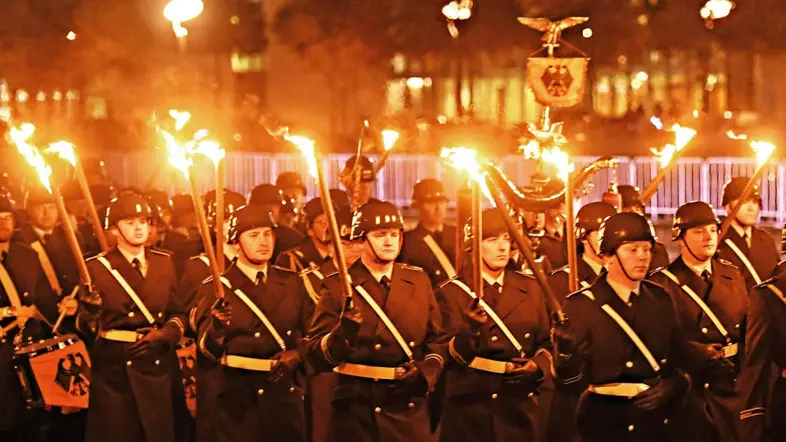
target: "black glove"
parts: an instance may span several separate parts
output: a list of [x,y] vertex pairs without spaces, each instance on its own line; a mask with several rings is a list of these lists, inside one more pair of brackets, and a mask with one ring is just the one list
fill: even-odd
[[348,298],[344,305],[338,324],[333,329],[331,333],[335,336],[344,340],[351,347],[353,347],[356,341],[361,325],[363,322],[363,316],[359,309],[352,303],[351,298]]
[[83,284],[80,288],[77,297],[79,301],[81,310],[92,315],[97,315],[100,311],[103,303],[100,294],[95,287]]
[[566,317],[565,320],[560,321],[554,320],[554,325],[551,331],[551,338],[559,354],[572,355],[576,350],[578,340],[572,327]]
[[210,311],[210,328],[215,338],[219,339],[223,337],[231,321],[232,315],[232,308],[230,303],[226,300],[222,298],[218,298],[213,304]]
[[291,373],[298,369],[302,361],[300,353],[295,350],[285,350],[273,356],[272,360],[275,360],[275,364],[269,374],[268,379],[269,382],[273,383],[277,382],[283,378],[285,374]]
[[527,386],[533,390],[539,388],[544,378],[542,370],[538,367],[536,363],[530,359],[520,358],[514,358],[506,367],[506,373],[504,383],[508,385],[516,385]]
[[675,402],[683,397],[686,393],[689,387],[689,381],[682,374],[677,374],[664,378],[660,378],[656,384],[647,390],[640,393],[633,398],[633,404],[637,407],[646,410],[654,410]]
[[474,335],[480,333],[484,324],[488,321],[488,315],[480,304],[480,298],[476,298],[470,305],[468,310],[464,312],[464,315],[469,327],[470,333]]
[[141,329],[137,332],[145,335],[137,341],[129,348],[129,357],[136,358],[143,356],[151,352],[162,352],[171,348],[180,340],[180,330],[175,324],[167,323],[161,329],[149,328]]

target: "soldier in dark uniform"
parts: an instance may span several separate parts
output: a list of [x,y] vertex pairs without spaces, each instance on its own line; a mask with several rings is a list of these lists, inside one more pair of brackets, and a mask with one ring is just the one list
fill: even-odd
[[276,179],[275,186],[281,191],[284,198],[285,204],[282,210],[282,216],[279,220],[279,225],[286,225],[291,228],[296,228],[300,223],[300,219],[307,190],[301,176],[295,172],[282,172]]
[[444,224],[448,199],[441,182],[435,179],[424,179],[417,182],[413,188],[412,207],[417,208],[419,212],[419,222],[415,228],[405,233],[402,251],[398,261],[423,268],[429,276],[434,287],[457,275],[455,267],[456,239],[456,227]]
[[301,295],[297,273],[269,264],[275,243],[274,223],[269,212],[259,205],[250,204],[234,212],[230,222],[229,241],[238,244],[238,260],[223,274],[224,298],[217,299],[212,280],[205,281],[200,291],[204,303],[211,305],[210,316],[199,324],[198,347],[203,354],[222,366],[218,372],[221,378],[214,396],[215,403],[210,406],[215,412],[216,440],[229,442],[249,440],[305,441],[303,390],[296,376],[305,359],[307,348],[303,336],[313,310],[311,301]]
[[606,271],[589,287],[569,296],[563,305],[568,322],[557,323],[553,333],[557,348],[557,388],[583,387],[582,380],[588,385],[579,402],[577,416],[577,429],[583,442],[650,441],[665,442],[686,440],[674,420],[686,411],[681,406],[689,386],[689,377],[684,373],[694,371],[703,361],[702,355],[696,355],[683,336],[668,294],[663,288],[644,279],[651,260],[651,249],[655,241],[651,226],[643,216],[632,213],[619,213],[606,219],[600,229],[600,252],[607,260]]
[[308,202],[304,207],[305,222],[307,238],[301,245],[281,254],[278,258],[277,265],[297,272],[309,268],[317,268],[326,262],[330,261],[334,252],[331,244],[328,219],[323,209],[321,198],[317,197]]
[[[76,179],[72,179],[61,186],[61,194],[64,200],[69,213],[75,217],[76,223],[76,228],[82,240],[81,248],[83,253],[87,256],[92,256],[101,252],[100,245],[93,226],[92,220],[89,213],[89,205]],[[116,196],[116,188],[107,184],[95,184],[88,187],[97,210],[97,211],[108,206],[109,202]]]
[[566,234],[565,227],[564,204],[559,204],[559,208],[550,209],[545,212],[543,235],[539,245],[538,253],[546,257],[553,268],[561,267],[567,264],[566,242],[564,240],[564,235]]
[[[642,200],[639,188],[631,185],[619,185],[617,188],[622,204],[621,212],[631,212],[646,216],[645,210],[645,206]],[[656,237],[656,241],[653,247],[653,255],[649,270],[652,271],[658,268],[669,266],[670,259],[665,245]]]
[[[575,232],[577,238],[578,256],[577,268],[578,272],[579,288],[585,288],[592,284],[604,270],[605,260],[599,255],[599,233],[600,227],[605,219],[618,213],[614,207],[604,202],[592,202],[583,206],[576,215]],[[547,419],[546,440],[550,442],[570,442],[578,439],[575,421],[566,417],[575,416],[579,395],[563,389],[555,389],[550,403],[545,403],[549,408]],[[548,281],[555,295],[564,303],[565,298],[571,293],[569,286],[569,268],[567,265],[554,271],[549,275]],[[548,396],[544,396],[544,402],[548,402]]]
[[186,263],[190,258],[203,252],[203,244],[197,226],[197,221],[191,196],[186,194],[179,194],[172,197],[172,216],[170,228],[166,230],[165,234],[160,245],[161,249],[170,252],[176,269],[178,279],[182,277]]
[[[484,289],[481,301],[477,301],[472,286],[471,276],[463,275],[445,282],[436,292],[445,332],[450,335],[455,335],[450,344],[451,363],[446,372],[446,396],[444,402],[440,441],[538,441],[538,389],[546,373],[552,373],[552,363],[549,320],[544,297],[534,278],[515,271],[505,269],[510,252],[511,238],[501,212],[497,208],[484,211],[482,215],[482,273]],[[475,320],[481,311],[481,321]],[[471,236],[464,241],[470,243]]]
[[[13,307],[13,313],[0,315],[0,408],[0,440],[7,442],[38,442],[40,422],[36,418],[36,412],[27,410],[20,382],[14,367],[15,334],[19,333],[16,344],[26,344],[22,337],[19,325],[22,324],[25,338],[36,339],[45,339],[51,331],[46,324],[53,324],[58,315],[57,297],[51,288],[44,274],[35,251],[27,245],[12,238],[16,221],[14,206],[6,195],[0,195],[0,312]],[[76,305],[72,303],[68,305],[64,302],[61,308],[68,308],[71,314],[75,313]],[[65,440],[72,440],[69,435],[62,435]]]
[[87,262],[94,286],[92,293],[83,294],[77,325],[83,333],[97,337],[92,349],[91,392],[85,441],[167,442],[181,440],[186,410],[174,349],[184,332],[187,318],[176,294],[177,280],[172,259],[168,254],[146,247],[150,209],[146,199],[140,195],[128,194],[114,199],[109,206],[106,227],[117,240],[117,246]]
[[[371,201],[379,201],[372,197],[373,190],[376,179],[376,171],[373,163],[368,157],[361,155],[358,163],[357,155],[353,155],[347,161],[340,175],[340,180],[346,191],[349,197],[353,207],[357,208]],[[356,179],[355,175],[357,162],[359,182],[356,190]]]
[[[749,199],[743,202],[735,219],[731,221],[731,226],[719,245],[719,256],[729,261],[739,268],[744,277],[748,290],[770,277],[773,273],[778,264],[779,258],[778,252],[770,234],[766,231],[756,226],[761,209],[761,194],[758,184],[750,194]],[[738,204],[743,190],[749,178],[737,177],[731,179],[725,186],[722,200],[722,204],[729,213],[732,206]]]
[[[283,196],[280,190],[271,184],[262,184],[253,188],[248,200],[249,205],[259,205],[266,209],[272,215],[274,222],[278,221],[284,201]],[[294,229],[276,224],[276,240],[275,249],[273,253],[273,262],[276,262],[280,254],[299,246],[305,241],[304,237]]]
[[318,371],[334,371],[338,373],[333,391],[332,410],[328,441],[433,441],[427,398],[428,392],[433,389],[448,357],[446,336],[441,329],[441,317],[428,277],[421,269],[394,262],[400,252],[404,223],[394,205],[384,202],[369,202],[353,218],[352,239],[364,243],[362,256],[349,270],[353,288],[352,300],[345,299],[340,286],[343,282],[338,274],[326,276],[310,333],[310,360]]
[[715,426],[715,434],[711,439],[726,442],[737,442],[736,420],[740,410],[739,397],[735,387],[739,370],[739,350],[744,336],[742,328],[747,308],[747,292],[740,271],[727,261],[714,257],[717,250],[720,223],[710,205],[699,201],[688,203],[680,207],[674,216],[672,240],[679,243],[682,254],[666,268],[657,270],[649,279],[661,285],[669,291],[683,334],[697,350],[706,354],[705,371],[694,374],[692,386],[696,397],[708,411],[707,427]]
[[750,292],[745,337],[745,349],[741,373],[738,385],[741,397],[741,408],[739,424],[739,440],[746,442],[786,442],[786,350],[786,276],[782,273],[756,287]]
[[157,205],[160,210],[160,219],[156,222],[154,238],[151,239],[153,246],[160,248],[170,228],[173,214],[172,206],[172,202],[166,192],[161,190],[151,190],[144,193],[144,195],[148,200],[152,208]]

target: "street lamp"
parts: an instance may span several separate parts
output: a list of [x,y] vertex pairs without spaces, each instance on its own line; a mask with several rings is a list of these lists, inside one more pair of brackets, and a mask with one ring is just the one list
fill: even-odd
[[181,46],[181,50],[184,49],[185,42],[185,38],[188,34],[187,29],[182,26],[182,24],[199,16],[204,11],[204,4],[202,0],[171,0],[165,7],[163,11],[164,17],[172,23],[172,28]]
[[712,29],[714,20],[722,19],[730,15],[730,12],[734,9],[735,3],[731,0],[708,0],[700,11],[700,15],[706,22],[706,26],[710,29]]

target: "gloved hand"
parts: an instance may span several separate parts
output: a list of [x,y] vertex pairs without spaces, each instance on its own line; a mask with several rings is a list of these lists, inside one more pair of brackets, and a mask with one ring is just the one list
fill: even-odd
[[171,349],[181,338],[179,329],[175,324],[167,323],[160,329],[148,328],[141,329],[137,332],[145,335],[135,342],[129,349],[129,356],[132,358],[137,358],[145,355],[151,352]]
[[477,334],[481,331],[483,326],[488,320],[488,315],[483,307],[479,303],[480,299],[476,298],[470,305],[468,310],[464,312],[464,315],[469,327],[470,332],[473,334]]
[[637,407],[646,410],[655,410],[671,403],[683,397],[689,388],[689,382],[683,375],[678,373],[671,376],[662,378],[653,386],[647,390],[640,393],[633,398],[633,404]]
[[276,362],[268,376],[268,381],[272,383],[277,382],[283,378],[285,374],[291,373],[298,369],[302,361],[300,353],[295,350],[285,350],[272,357]]
[[58,309],[59,313],[69,317],[75,315],[79,306],[78,301],[74,297],[68,296],[63,298],[58,305]]
[[361,311],[352,302],[350,298],[345,303],[338,323],[333,329],[331,333],[338,338],[343,339],[350,347],[354,347],[361,326],[363,322],[363,317]]
[[87,285],[82,285],[79,290],[78,294],[79,302],[82,308],[90,313],[98,313],[102,305],[102,299],[96,287],[92,287]]
[[566,317],[564,321],[553,320],[554,325],[551,330],[551,338],[559,354],[570,355],[576,351],[578,340],[569,320]]
[[535,362],[530,359],[522,358],[514,358],[506,367],[505,380],[505,384],[512,385],[529,385],[534,390],[538,388],[542,382],[544,377],[542,371]]
[[210,311],[210,328],[213,333],[213,336],[217,339],[224,337],[227,328],[228,328],[232,318],[232,308],[230,303],[226,300],[222,298],[218,298],[213,304]]

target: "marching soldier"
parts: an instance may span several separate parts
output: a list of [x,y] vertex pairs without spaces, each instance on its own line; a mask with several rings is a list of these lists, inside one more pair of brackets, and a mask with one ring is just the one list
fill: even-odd
[[77,324],[83,333],[97,337],[91,352],[93,362],[86,441],[168,442],[179,439],[186,411],[174,348],[184,333],[186,316],[176,294],[177,282],[173,261],[168,254],[146,247],[150,208],[145,198],[135,194],[127,194],[114,199],[109,206],[106,227],[116,239],[116,247],[87,261],[94,285],[92,293],[84,295]]
[[[575,234],[577,238],[578,256],[577,268],[580,288],[585,288],[591,285],[604,271],[605,260],[599,255],[599,230],[604,220],[618,213],[614,207],[604,202],[592,202],[583,206],[576,215]],[[562,389],[555,389],[549,406],[549,412],[546,418],[548,427],[546,430],[547,440],[551,442],[570,442],[576,440],[577,434],[575,420],[565,418],[565,416],[575,416],[579,395]],[[569,286],[569,268],[567,265],[550,273],[548,281],[555,295],[564,303],[565,298],[571,293]]]
[[[373,163],[368,157],[361,155],[359,161],[356,155],[352,155],[346,162],[339,179],[346,190],[353,207],[357,208],[371,201],[379,201],[371,196],[376,178],[376,171]],[[356,179],[356,172],[358,176]]]
[[310,333],[311,361],[318,371],[334,371],[338,373],[333,392],[330,427],[328,441],[433,441],[427,398],[428,391],[433,390],[447,357],[447,337],[442,331],[440,313],[427,275],[421,269],[394,262],[400,252],[404,222],[395,206],[386,202],[368,202],[354,215],[351,238],[364,244],[361,257],[349,270],[353,294],[351,299],[345,299],[341,289],[342,279],[337,273],[326,277]]
[[280,254],[301,245],[306,239],[294,229],[277,224],[284,204],[284,200],[281,191],[271,184],[262,184],[253,188],[248,200],[249,205],[260,205],[271,214],[273,220],[276,224],[276,248],[273,255],[273,262],[276,262]]
[[160,247],[165,240],[167,234],[170,228],[173,215],[172,202],[166,192],[161,190],[151,190],[144,193],[144,195],[148,200],[152,208],[156,206],[160,209],[160,218],[156,224],[156,235],[151,239],[153,246]]
[[[42,339],[50,332],[46,324],[53,324],[58,315],[57,297],[51,289],[40,265],[37,254],[34,250],[24,243],[12,238],[16,221],[16,214],[10,199],[4,195],[0,195],[0,312],[4,312],[0,317],[0,389],[2,396],[0,403],[0,440],[11,442],[38,442],[40,422],[35,421],[35,413],[27,410],[21,384],[14,367],[15,334],[20,333],[29,338]],[[74,315],[76,308],[75,302],[64,301],[60,307]],[[60,435],[71,441],[70,435]]]
[[[642,200],[639,188],[631,185],[618,185],[617,190],[620,195],[621,203],[621,212],[631,212],[646,216],[645,209],[646,208]],[[649,270],[652,271],[658,268],[669,266],[670,261],[666,246],[656,237],[656,241],[653,247],[653,254]]]
[[738,440],[736,423],[740,407],[738,392],[735,387],[739,373],[740,349],[743,339],[743,326],[749,297],[740,271],[727,261],[715,257],[718,245],[718,231],[720,224],[711,206],[703,202],[691,202],[680,207],[674,217],[672,240],[679,243],[681,250],[680,256],[666,268],[657,271],[649,278],[668,290],[684,335],[691,345],[707,356],[704,371],[694,374],[693,383],[694,390],[709,413],[710,423],[716,429],[713,439],[725,442],[734,442]]
[[270,213],[261,206],[250,204],[233,212],[229,230],[229,241],[238,245],[238,256],[236,262],[223,274],[224,298],[217,298],[211,279],[202,284],[200,295],[206,305],[212,305],[209,316],[199,324],[198,347],[203,354],[220,365],[218,374],[221,378],[214,396],[215,403],[210,406],[215,414],[215,440],[232,442],[250,440],[305,441],[303,390],[296,376],[305,358],[307,350],[303,337],[312,310],[310,302],[301,295],[297,273],[269,264],[275,243],[274,223]]
[[757,184],[746,201],[738,201],[749,178],[737,177],[731,179],[725,186],[722,200],[722,204],[729,213],[734,205],[742,204],[735,219],[731,220],[731,226],[719,245],[719,255],[739,268],[743,275],[748,290],[761,283],[772,275],[778,264],[779,258],[777,249],[770,235],[764,230],[756,226],[761,209],[761,193]]
[[172,197],[172,215],[170,228],[166,232],[160,246],[164,250],[170,252],[174,263],[178,279],[182,277],[186,263],[190,258],[203,252],[203,244],[197,226],[197,220],[191,196],[186,194],[179,194]]
[[333,253],[330,236],[328,216],[324,213],[321,197],[317,197],[311,200],[304,206],[305,222],[307,238],[301,245],[281,254],[278,258],[277,265],[295,271],[311,268],[317,268],[331,260]]
[[744,358],[738,386],[741,396],[741,408],[739,424],[739,440],[746,442],[786,442],[786,362],[786,285],[786,276],[782,273],[753,289],[750,294],[746,329]]
[[[92,256],[101,252],[100,246],[90,216],[88,203],[76,179],[66,182],[61,188],[61,192],[69,213],[74,216],[76,223],[76,228],[80,236],[83,241],[82,248],[83,253],[88,256]],[[106,184],[95,184],[88,187],[97,210],[107,207],[109,203],[116,195],[116,190],[113,186]]]
[[404,234],[403,246],[399,261],[423,268],[429,276],[434,287],[458,274],[454,267],[456,248],[456,227],[444,224],[448,199],[441,182],[435,179],[424,179],[417,182],[413,188],[412,206],[418,209],[419,215],[419,221],[416,227]]
[[689,379],[683,370],[692,371],[704,360],[694,353],[683,337],[667,291],[645,279],[651,259],[651,248],[656,241],[651,226],[643,216],[633,213],[620,213],[607,218],[601,227],[599,253],[607,259],[607,270],[589,287],[569,296],[563,305],[568,322],[557,324],[553,332],[557,350],[557,388],[589,385],[578,400],[577,429],[583,442],[647,441],[660,442],[687,440],[672,421],[683,412],[680,406],[689,387]]
[[545,373],[552,373],[551,343],[549,339],[549,321],[544,297],[534,278],[516,271],[506,270],[511,244],[511,239],[500,209],[484,210],[482,217],[482,272],[484,291],[480,298],[473,292],[471,280],[463,275],[445,282],[436,292],[446,334],[455,336],[449,346],[452,360],[446,373],[446,394],[444,402],[440,440],[447,441],[538,441],[538,392]]

